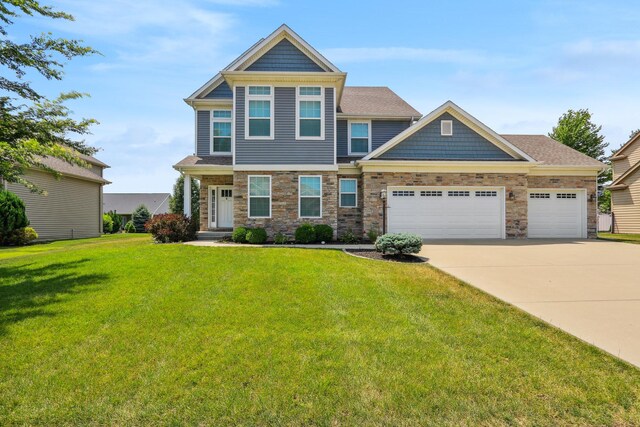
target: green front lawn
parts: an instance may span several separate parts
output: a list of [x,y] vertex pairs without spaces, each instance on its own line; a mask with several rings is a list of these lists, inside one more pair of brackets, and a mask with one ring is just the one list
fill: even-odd
[[629,243],[640,244],[640,234],[624,234],[602,233],[598,233],[598,237],[599,239],[616,241]]
[[15,250],[17,256],[0,262],[0,424],[81,425],[613,425],[640,425],[640,371],[430,267],[365,260],[330,250],[192,247],[183,245],[153,245],[148,237],[116,236],[48,246],[51,250],[14,249],[0,252],[5,258]]

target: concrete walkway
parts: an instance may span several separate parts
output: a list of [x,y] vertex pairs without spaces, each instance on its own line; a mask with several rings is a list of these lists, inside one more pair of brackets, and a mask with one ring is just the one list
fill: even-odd
[[635,365],[640,367],[640,245],[596,240],[580,241],[536,240],[516,241],[452,241],[430,242],[424,246],[420,255],[426,257],[432,265],[484,291],[518,307],[546,321]]

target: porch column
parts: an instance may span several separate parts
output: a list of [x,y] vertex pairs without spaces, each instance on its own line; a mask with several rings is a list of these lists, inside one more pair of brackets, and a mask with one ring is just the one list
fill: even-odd
[[185,216],[191,217],[192,212],[191,211],[191,179],[190,175],[184,174],[184,200],[183,211]]

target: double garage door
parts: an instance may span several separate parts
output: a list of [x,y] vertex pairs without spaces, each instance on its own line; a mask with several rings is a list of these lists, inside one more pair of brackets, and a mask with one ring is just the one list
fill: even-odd
[[[505,194],[503,188],[483,187],[390,187],[387,192],[388,196],[388,228],[390,233],[405,232],[414,233],[428,239],[483,238],[505,238]],[[528,209],[529,237],[566,238],[579,238],[586,237],[586,209],[583,191],[561,191],[531,190],[528,194]]]

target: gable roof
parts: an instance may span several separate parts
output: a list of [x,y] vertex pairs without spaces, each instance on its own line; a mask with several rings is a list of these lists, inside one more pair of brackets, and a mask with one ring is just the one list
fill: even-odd
[[529,155],[538,162],[544,165],[555,166],[590,166],[604,168],[604,164],[545,135],[525,135],[503,134],[502,137]]
[[515,158],[525,160],[531,162],[535,161],[532,157],[508,141],[451,101],[447,101],[414,124],[378,148],[367,155],[361,160],[369,160],[377,157],[386,152],[436,119],[444,113],[449,113],[492,143]]
[[126,215],[131,214],[139,205],[145,205],[152,215],[169,212],[169,205],[170,193],[103,193],[103,206],[104,212],[113,211]]
[[615,154],[611,156],[611,160],[621,159],[626,157],[623,153],[623,151],[627,149],[636,142],[640,141],[640,132],[637,132],[636,134],[631,137],[628,141],[621,146]]
[[378,117],[387,117],[420,118],[421,114],[389,88],[385,86],[379,87],[345,86],[340,104],[338,108],[338,113],[347,116]]
[[[109,184],[110,182],[88,168],[73,164],[61,159],[53,157],[39,157],[38,159],[42,164],[63,175],[104,184]],[[98,160],[93,157],[79,154],[79,157],[88,163],[97,165],[101,167],[108,167],[107,165]]]
[[[626,188],[626,186],[623,186],[624,181],[630,176],[634,174],[636,171],[640,170],[640,161],[636,162],[636,163],[610,184],[609,187],[611,189],[617,189]],[[619,188],[613,188],[617,186]]]

